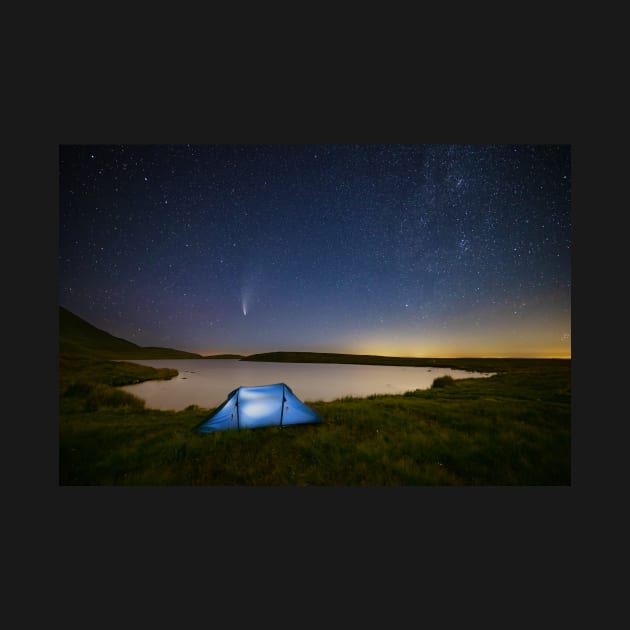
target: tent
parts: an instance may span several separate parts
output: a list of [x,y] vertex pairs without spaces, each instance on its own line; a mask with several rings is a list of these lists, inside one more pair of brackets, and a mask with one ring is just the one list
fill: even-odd
[[195,429],[197,433],[204,433],[223,430],[235,430],[255,428],[269,426],[283,426],[296,424],[321,422],[320,416],[298,399],[289,387],[283,383],[251,387],[240,387],[229,393],[227,399],[212,416],[202,423]]

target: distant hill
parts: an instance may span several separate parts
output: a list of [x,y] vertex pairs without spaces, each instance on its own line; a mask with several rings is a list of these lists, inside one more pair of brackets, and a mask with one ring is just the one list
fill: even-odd
[[243,360],[244,356],[245,355],[233,354],[218,354],[216,355],[202,355],[202,358],[207,359],[234,359]]
[[247,361],[286,362],[293,362],[353,364],[373,365],[422,366],[431,365],[442,366],[444,362],[451,360],[441,359],[404,357],[393,357],[387,356],[313,352],[268,352],[249,355],[242,360]]
[[246,361],[284,362],[303,363],[327,363],[373,365],[408,366],[425,366],[446,367],[453,366],[453,360],[447,359],[418,358],[408,357],[393,357],[387,356],[313,352],[269,352],[249,355],[241,360]]
[[425,367],[461,369],[485,372],[493,372],[497,370],[527,368],[547,366],[564,362],[570,363],[570,359],[487,358],[479,357],[443,358],[399,357],[334,353],[304,352],[270,352],[250,355],[240,359],[244,361],[283,362],[302,363],[325,363]]
[[59,349],[61,355],[74,356],[89,356],[94,358],[109,359],[194,359],[203,358],[201,355],[169,348],[153,347],[142,347],[124,339],[113,336],[87,322],[65,308],[60,306],[59,313]]

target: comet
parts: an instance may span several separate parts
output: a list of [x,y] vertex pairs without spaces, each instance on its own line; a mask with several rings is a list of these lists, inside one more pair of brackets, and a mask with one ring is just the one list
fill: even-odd
[[252,309],[252,307],[258,303],[258,296],[260,291],[262,280],[261,272],[257,270],[253,270],[249,269],[242,272],[241,276],[240,291],[240,303],[243,316],[247,316]]
[[249,303],[250,292],[244,289],[243,289],[241,293],[241,306],[243,314],[243,316],[247,316],[247,314]]

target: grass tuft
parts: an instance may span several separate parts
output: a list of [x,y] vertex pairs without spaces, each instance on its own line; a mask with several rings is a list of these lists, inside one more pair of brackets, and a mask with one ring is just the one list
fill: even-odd
[[451,375],[445,375],[434,379],[432,384],[432,388],[440,388],[453,386],[455,385],[455,381]]

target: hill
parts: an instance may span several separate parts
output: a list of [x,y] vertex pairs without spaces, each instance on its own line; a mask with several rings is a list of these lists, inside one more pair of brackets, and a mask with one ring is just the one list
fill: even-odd
[[517,358],[489,358],[477,357],[443,358],[402,357],[332,353],[304,352],[269,352],[250,355],[240,359],[245,361],[283,362],[302,363],[326,363],[400,366],[421,367],[434,367],[493,372],[499,370],[541,368],[559,364],[570,365],[570,359],[539,359]]
[[194,359],[202,358],[201,355],[169,348],[155,347],[142,347],[121,338],[116,337],[92,325],[65,308],[60,306],[59,313],[59,349],[61,355],[70,356],[88,356],[93,358],[108,359]]

